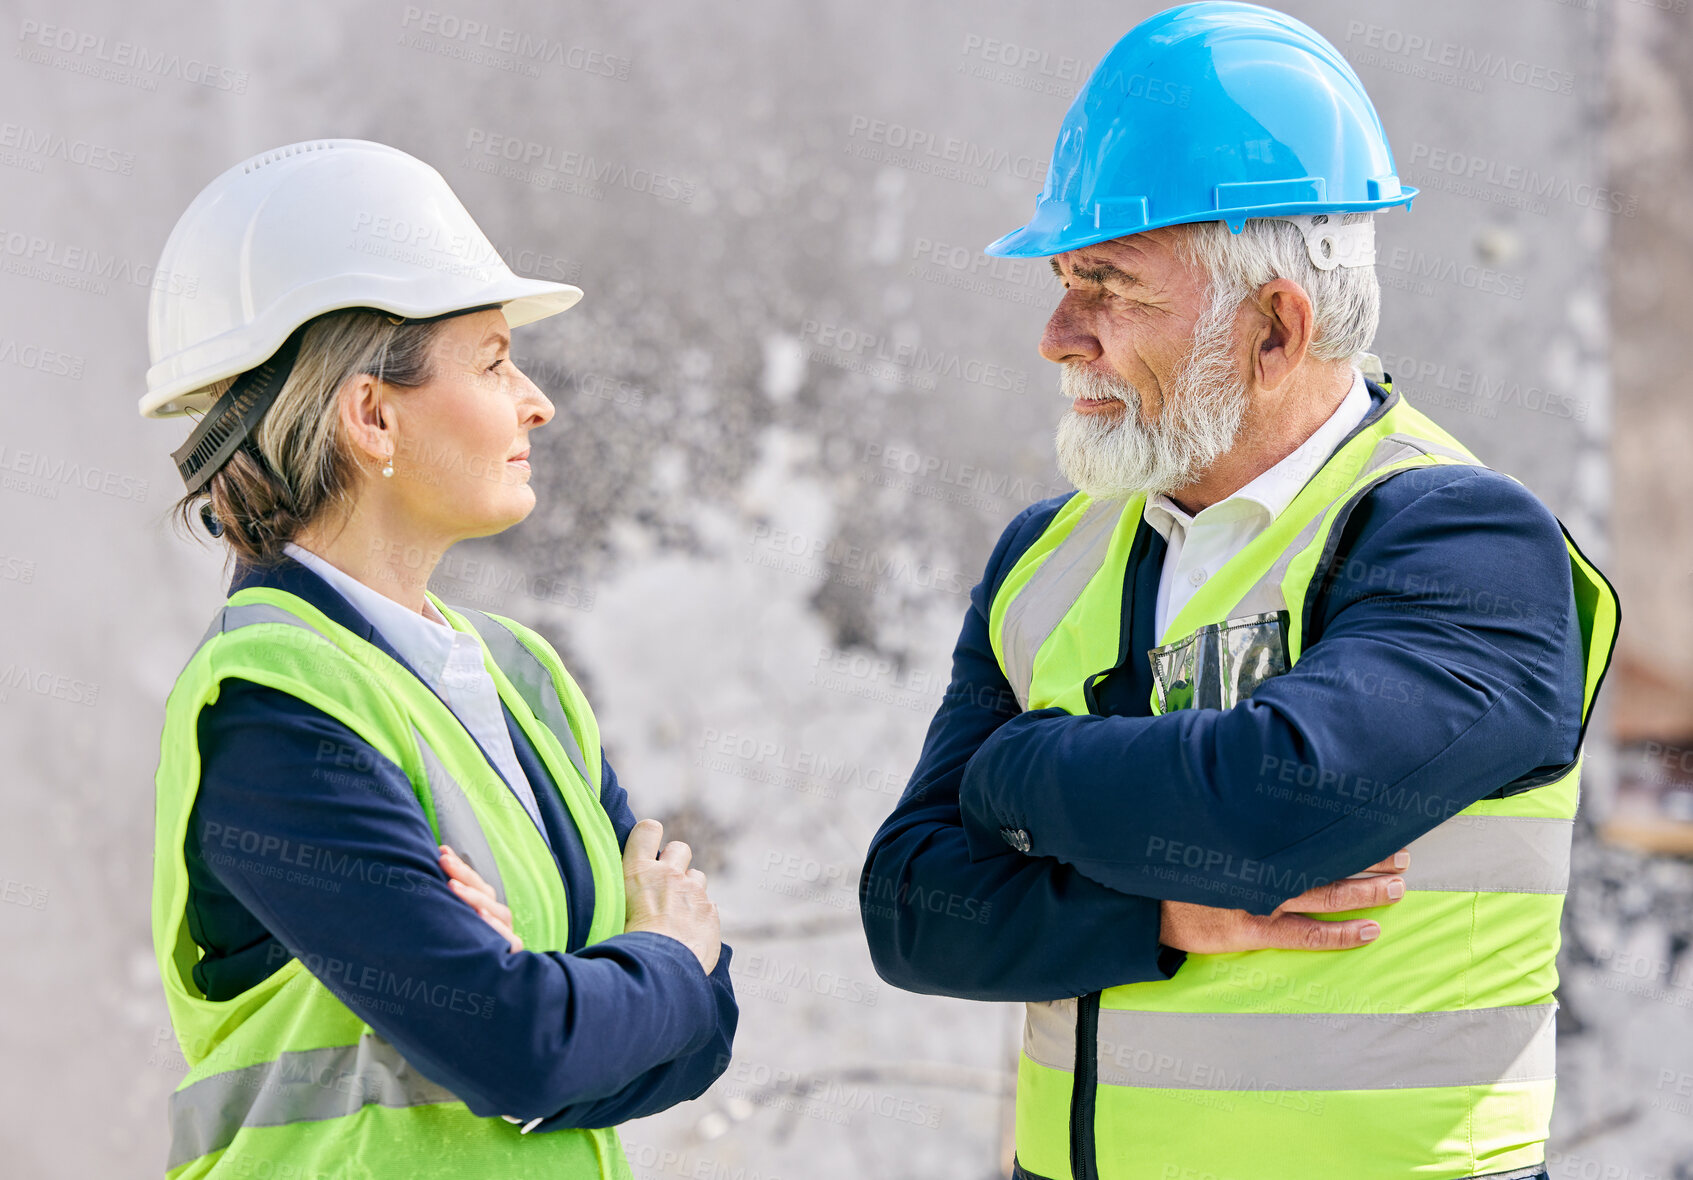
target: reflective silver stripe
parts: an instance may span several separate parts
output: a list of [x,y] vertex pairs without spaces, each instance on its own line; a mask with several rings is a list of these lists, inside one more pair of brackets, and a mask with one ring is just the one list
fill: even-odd
[[1096,501],[1087,507],[1078,521],[1008,604],[1002,622],[1001,646],[1006,676],[1022,708],[1027,709],[1032,685],[1036,653],[1082,594],[1088,583],[1102,567],[1124,505],[1121,501]]
[[[499,901],[505,905],[506,897],[497,862],[481,826],[461,785],[452,776],[414,724],[412,731],[425,768],[441,842],[447,844],[492,886]],[[507,790],[502,782],[499,790]]]
[[1282,587],[1288,568],[1294,559],[1312,542],[1321,525],[1324,513],[1319,511],[1292,541],[1277,557],[1270,567],[1227,613],[1230,617],[1279,611],[1287,607]]
[[1561,894],[1566,891],[1570,873],[1573,820],[1508,816],[1456,815],[1409,844],[1410,864],[1404,875],[1409,890],[1435,891]]
[[[1097,1066],[1101,1084],[1167,1089],[1227,1091],[1345,1091],[1479,1085],[1552,1079],[1555,1075],[1555,1002],[1547,1004],[1405,1014],[1165,1013],[1102,1008],[1099,1013]],[[1076,1000],[1028,1004],[1023,1051],[1038,1064],[1065,1071],[1073,1070]]]
[[1383,441],[1397,441],[1402,442],[1422,452],[1451,458],[1465,464],[1485,466],[1459,449],[1447,446],[1439,442],[1410,435],[1397,433],[1386,437]]
[[1401,433],[1395,433],[1382,438],[1372,452],[1359,477],[1364,478],[1386,466],[1415,454],[1432,454],[1447,457],[1469,465],[1476,465],[1476,461],[1460,451],[1437,442]]
[[1037,1064],[1056,1070],[1073,1071],[1078,999],[1026,1002],[1022,1052]]
[[269,1127],[348,1116],[370,1102],[391,1108],[460,1101],[454,1093],[417,1073],[393,1045],[375,1034],[365,1034],[356,1045],[282,1052],[275,1060],[208,1076],[176,1092],[170,1098],[171,1142],[167,1170],[228,1147],[244,1127]]
[[1475,1177],[1474,1180],[1536,1180],[1547,1173],[1545,1164],[1536,1164],[1524,1168],[1501,1172],[1489,1173]]
[[219,610],[196,646],[196,651],[218,634],[256,623],[281,623],[299,627],[316,634],[317,630],[304,620],[284,609],[269,603],[249,603],[237,605],[226,605]]
[[570,726],[553,678],[543,663],[509,629],[481,611],[454,607],[477,630],[496,662],[534,714],[555,734],[573,764],[596,793],[600,784],[591,780],[583,755]]

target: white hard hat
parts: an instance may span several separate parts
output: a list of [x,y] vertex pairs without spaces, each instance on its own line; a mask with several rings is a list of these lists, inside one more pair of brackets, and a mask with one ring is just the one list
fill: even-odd
[[300,142],[261,153],[225,171],[204,188],[180,217],[162,252],[149,304],[147,393],[138,401],[143,417],[167,417],[212,407],[208,386],[262,365],[306,322],[330,310],[368,306],[418,320],[496,304],[512,328],[564,311],[581,299],[582,291],[573,285],[520,277],[511,271],[436,169],[403,151],[372,141],[336,138]]

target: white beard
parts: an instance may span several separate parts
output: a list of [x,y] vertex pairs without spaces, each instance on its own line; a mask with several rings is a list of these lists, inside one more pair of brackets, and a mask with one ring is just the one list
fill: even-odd
[[1065,398],[1115,398],[1125,404],[1120,414],[1084,414],[1073,409],[1066,412],[1057,429],[1056,442],[1059,469],[1080,491],[1094,499],[1124,499],[1142,490],[1150,496],[1192,484],[1235,443],[1250,401],[1247,380],[1237,372],[1232,345],[1237,298],[1215,298],[1195,326],[1192,344],[1166,390],[1157,419],[1149,426],[1141,420],[1141,393],[1131,384],[1072,362],[1063,366],[1060,389]]

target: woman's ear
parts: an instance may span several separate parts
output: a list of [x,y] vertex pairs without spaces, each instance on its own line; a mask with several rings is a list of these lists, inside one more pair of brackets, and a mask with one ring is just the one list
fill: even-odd
[[393,411],[382,396],[381,387],[374,376],[361,373],[349,378],[338,391],[337,402],[341,423],[352,445],[373,460],[385,460],[393,449],[391,435]]

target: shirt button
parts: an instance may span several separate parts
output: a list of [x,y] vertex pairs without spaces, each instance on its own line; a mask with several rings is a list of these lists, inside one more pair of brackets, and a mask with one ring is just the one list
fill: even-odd
[[1208,576],[1206,570],[1200,568],[1191,572],[1188,579],[1192,585],[1198,586],[1204,583]]

